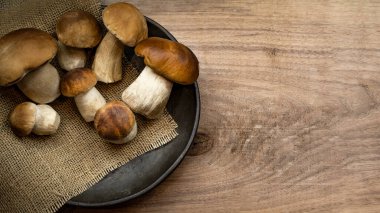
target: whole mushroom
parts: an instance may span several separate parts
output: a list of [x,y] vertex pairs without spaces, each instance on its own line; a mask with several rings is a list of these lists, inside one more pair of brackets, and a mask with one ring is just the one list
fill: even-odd
[[40,104],[49,103],[53,101],[60,96],[59,83],[60,80],[58,72],[49,62],[57,53],[57,45],[55,40],[47,33],[41,30],[32,28],[23,28],[11,32],[7,34],[0,39],[0,86],[9,86],[17,83],[17,85],[24,94],[33,101]]
[[90,68],[77,68],[65,74],[61,81],[60,86],[62,94],[67,97],[74,97],[75,102],[80,113],[86,122],[90,122],[94,120],[94,117],[97,110],[106,104],[105,99],[95,87],[97,80],[95,75]]
[[154,119],[160,116],[163,112],[169,98],[173,84],[172,82],[185,85],[192,84],[198,78],[199,72],[199,64],[197,59],[191,50],[182,44],[162,38],[151,37],[140,42],[135,48],[136,55],[144,57],[144,62],[146,66],[134,82],[130,86],[126,88],[122,94],[122,100],[131,108],[133,112],[138,113],[150,119]]
[[137,134],[137,124],[133,113],[126,104],[120,101],[112,101],[109,102],[97,111],[95,116],[94,123],[95,128],[100,137],[112,143],[117,144],[124,144],[134,139]]
[[58,44],[59,48],[57,56],[60,66],[67,71],[77,68],[81,68],[85,66],[87,58],[86,50],[83,48],[92,48],[98,45],[101,39],[101,30],[99,25],[95,17],[89,13],[84,11],[79,10],[75,10],[64,13],[57,22],[56,29],[57,36],[59,41]]
[[148,30],[145,18],[137,8],[131,4],[121,2],[115,3],[108,6],[103,10],[103,21],[105,26],[109,30],[101,42],[96,51],[92,67],[99,81],[107,83],[112,83],[121,80],[122,76],[122,57],[124,48],[123,44],[130,47],[134,47],[140,41],[148,37]]
[[32,133],[32,132],[37,135],[50,135],[56,133],[60,123],[60,117],[58,113],[54,109],[48,105],[43,104],[41,105],[37,105],[31,102],[23,102],[15,107],[13,111],[9,114],[9,120],[12,131],[18,136],[23,137],[21,136],[26,136]]

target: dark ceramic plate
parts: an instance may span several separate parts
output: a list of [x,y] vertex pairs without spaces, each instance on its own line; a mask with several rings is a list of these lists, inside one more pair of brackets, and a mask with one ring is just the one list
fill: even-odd
[[[99,182],[86,191],[67,202],[68,204],[73,205],[87,207],[96,207],[114,205],[132,199],[141,195],[152,189],[165,179],[179,164],[182,160],[187,152],[193,140],[197,130],[200,113],[200,101],[198,87],[196,83],[188,86],[174,85],[167,105],[167,109],[178,125],[177,131],[179,135],[169,143],[161,147],[136,158],[110,173]],[[146,18],[148,24],[149,36],[153,36],[165,38],[175,41],[177,40],[165,29],[153,20]],[[126,55],[131,55],[131,50],[127,50]]]

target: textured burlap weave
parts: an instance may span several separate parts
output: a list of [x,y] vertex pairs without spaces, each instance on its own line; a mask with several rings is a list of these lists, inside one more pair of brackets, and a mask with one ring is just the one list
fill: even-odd
[[[66,201],[90,187],[112,170],[124,164],[135,157],[160,146],[168,142],[177,135],[175,129],[177,125],[168,112],[158,120],[146,121],[137,115],[138,131],[137,138],[127,145],[113,145],[106,143],[97,136],[92,123],[85,123],[77,109],[73,99],[62,97],[50,104],[61,116],[61,124],[57,134],[50,136],[31,136],[19,138],[12,133],[7,120],[9,112],[18,104],[28,99],[15,87],[0,88],[0,212],[53,212],[59,209]],[[0,0],[0,36],[22,27],[35,27],[54,34],[55,22],[62,13],[74,9],[80,9],[90,12],[100,20],[100,3],[95,0],[84,1],[78,0]],[[137,69],[131,64],[124,60],[123,70],[125,70],[122,82],[109,85],[98,83],[97,87],[107,100],[120,99],[122,91],[137,77]]]

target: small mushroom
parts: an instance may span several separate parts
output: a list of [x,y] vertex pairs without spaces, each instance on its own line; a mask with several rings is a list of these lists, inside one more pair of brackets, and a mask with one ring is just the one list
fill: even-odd
[[94,86],[95,86],[97,82],[96,77],[92,70],[87,68],[77,68],[65,74],[66,75],[62,78],[60,86],[62,94],[67,97],[74,97],[75,102],[80,113],[86,122],[90,122],[94,120],[94,117],[97,110],[107,103],[104,98]]
[[57,22],[56,28],[57,36],[59,40],[58,44],[59,48],[57,56],[60,66],[67,71],[77,68],[81,68],[85,66],[87,57],[86,52],[84,48],[92,48],[96,46],[100,42],[101,38],[101,30],[97,21],[95,17],[89,13],[84,11],[79,10],[75,10],[64,13]]
[[151,37],[140,42],[135,48],[136,55],[144,57],[144,62],[146,66],[134,82],[130,86],[126,88],[122,94],[122,100],[131,108],[133,112],[138,113],[150,119],[158,118],[163,112],[169,98],[172,88],[173,82],[185,85],[192,84],[198,78],[199,72],[199,64],[196,57],[189,48],[180,43],[161,38]]
[[37,135],[50,135],[56,133],[60,123],[60,117],[58,113],[54,109],[48,105],[43,104],[37,105],[31,102],[23,102],[15,107],[13,111],[9,114],[9,120],[12,131],[19,137],[26,136],[32,133],[32,132]]
[[95,116],[94,123],[95,128],[100,137],[112,143],[117,144],[124,144],[134,139],[137,133],[137,126],[134,114],[133,113],[126,104],[120,101],[113,101],[109,102],[97,111]]
[[142,40],[148,37],[148,30],[145,18],[137,8],[131,4],[119,2],[120,3],[115,3],[108,6],[103,10],[103,21],[105,26],[109,30],[97,49],[94,59],[92,68],[100,82],[111,83],[121,80],[122,76],[122,56],[124,47],[123,44],[132,47]]
[[0,86],[9,86],[18,83],[17,85],[24,94],[33,101],[41,104],[45,103],[49,103],[55,100],[60,94],[58,85],[60,80],[59,78],[58,71],[48,62],[56,55],[57,49],[57,45],[55,40],[47,33],[38,29],[28,28],[18,29],[7,34],[0,39]]

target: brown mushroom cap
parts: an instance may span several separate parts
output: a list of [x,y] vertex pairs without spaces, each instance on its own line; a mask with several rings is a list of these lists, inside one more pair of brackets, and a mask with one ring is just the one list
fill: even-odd
[[60,17],[57,23],[56,30],[58,38],[62,43],[66,45],[71,47],[82,48],[91,48],[96,46],[100,41],[102,37],[101,34],[101,30],[99,25],[97,21],[94,16],[87,12],[79,10],[74,10],[76,11],[71,11],[67,12]]
[[133,113],[126,104],[120,101],[110,101],[96,112],[94,120],[94,124],[95,128],[99,135],[101,137],[107,140],[119,140],[124,138],[128,136],[132,130],[135,124],[135,117]]
[[96,85],[97,81],[95,73],[90,69],[88,68],[77,68],[65,74],[65,75],[62,79],[60,85],[61,92],[64,96],[69,97],[73,97],[85,92],[89,91],[90,89]]
[[152,68],[156,73],[166,78],[171,81],[181,84],[187,85],[195,82],[198,77],[199,73],[199,65],[198,60],[191,50],[182,44],[166,39],[155,37],[151,37],[142,41],[135,47],[135,51],[136,55],[144,57],[144,63],[148,66]]
[[133,47],[139,42],[144,39],[148,37],[148,31],[147,24],[145,18],[141,13],[136,7],[132,5],[127,3],[119,2],[120,3],[115,3],[108,6],[103,10],[103,21],[108,30],[113,34],[123,43],[128,46]]
[[52,59],[57,54],[57,45],[53,37],[52,37],[47,33],[39,29],[27,28],[17,30],[13,31],[0,38],[0,86],[8,86],[13,84],[22,79],[25,74],[37,68]]
[[37,109],[35,104],[31,102],[23,102],[15,107],[13,111],[10,113],[9,118],[10,125],[12,130],[16,135],[21,137],[24,136],[29,135],[32,131],[36,122],[36,117]]

